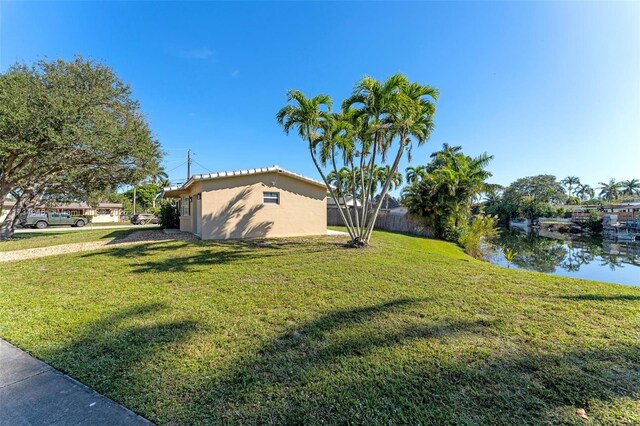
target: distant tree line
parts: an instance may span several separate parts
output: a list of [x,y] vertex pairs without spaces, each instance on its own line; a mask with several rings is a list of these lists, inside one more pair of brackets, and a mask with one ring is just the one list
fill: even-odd
[[484,204],[484,211],[488,214],[499,216],[503,220],[518,217],[533,219],[541,217],[550,217],[564,215],[563,205],[598,204],[618,202],[630,202],[640,199],[640,180],[634,179],[617,182],[613,178],[608,182],[599,182],[597,197],[595,189],[586,184],[582,184],[579,178],[574,176],[569,176],[559,181],[552,175],[539,175],[535,176],[520,178],[505,188],[496,186],[486,193]]

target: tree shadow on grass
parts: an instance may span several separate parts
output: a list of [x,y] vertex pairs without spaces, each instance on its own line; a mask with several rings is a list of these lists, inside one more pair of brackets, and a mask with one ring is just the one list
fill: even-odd
[[[315,238],[311,239],[297,238],[299,239],[255,239],[224,241],[196,241],[184,242],[179,244],[153,243],[121,247],[114,247],[106,251],[86,253],[83,257],[92,257],[105,255],[127,259],[131,259],[132,272],[140,273],[155,272],[188,272],[199,268],[280,256],[329,253],[338,250],[344,250],[341,244],[330,239]],[[161,256],[161,259],[144,260],[147,256]],[[187,251],[188,255],[179,255]]]
[[609,295],[587,294],[583,294],[581,295],[576,295],[558,296],[558,298],[567,300],[580,301],[600,301],[604,302],[609,301],[640,301],[640,295],[631,295],[625,294]]
[[[196,420],[221,424],[254,424],[361,423],[362,417],[344,406],[354,404],[364,410],[378,403],[374,400],[349,400],[369,393],[384,392],[384,405],[407,396],[394,394],[397,390],[384,384],[390,371],[385,369],[384,354],[380,365],[368,366],[364,360],[373,353],[419,341],[434,339],[447,339],[460,334],[484,334],[493,323],[489,321],[452,320],[448,321],[389,324],[389,328],[371,328],[374,322],[400,314],[417,313],[422,299],[403,298],[371,306],[333,311],[301,326],[293,326],[225,372],[214,372],[197,386],[201,396],[188,401],[189,412],[197,411],[203,417]],[[354,370],[365,369],[364,375],[371,378],[378,376],[377,384],[351,383],[344,381],[345,370],[354,368],[352,378],[362,377]],[[393,415],[389,413],[378,419],[388,425]],[[357,359],[362,359],[355,368],[351,366]],[[328,381],[327,386],[322,386],[322,381]],[[336,374],[332,381],[333,370]]]
[[45,354],[45,359],[57,368],[71,375],[75,378],[124,404],[129,399],[138,399],[148,391],[148,384],[136,379],[133,371],[140,365],[148,363],[177,343],[189,338],[196,330],[196,322],[191,320],[158,320],[158,315],[162,315],[165,305],[156,303],[134,305],[117,311],[88,325],[76,335],[71,343]]
[[[637,347],[622,346],[599,350],[574,349],[560,354],[537,351],[528,346],[501,351],[494,346],[483,346],[500,334],[495,329],[502,326],[498,321],[450,319],[435,321],[416,318],[422,301],[417,299],[397,299],[371,306],[331,312],[305,324],[290,327],[276,338],[248,354],[226,371],[215,371],[204,375],[189,399],[184,401],[188,413],[198,413],[191,421],[221,424],[501,424],[578,423],[575,407],[590,409],[590,404],[598,401],[608,405],[622,396],[637,399],[640,395],[640,354]],[[428,352],[421,356],[420,347]]]

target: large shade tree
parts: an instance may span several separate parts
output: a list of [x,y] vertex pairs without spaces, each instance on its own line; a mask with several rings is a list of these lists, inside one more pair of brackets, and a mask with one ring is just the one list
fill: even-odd
[[[397,74],[382,82],[370,77],[365,77],[356,84],[353,94],[342,103],[342,112],[331,113],[332,101],[327,95],[320,95],[309,99],[297,90],[288,91],[287,98],[289,103],[278,112],[276,118],[287,134],[293,129],[306,142],[313,162],[327,187],[351,238],[350,246],[361,247],[368,245],[378,215],[383,203],[373,203],[379,186],[379,196],[382,200],[394,183],[398,181],[398,166],[404,154],[410,155],[413,142],[420,145],[427,141],[434,126],[435,102],[439,96],[436,88],[409,81],[403,74]],[[357,198],[362,209],[355,208],[347,200],[346,194]],[[341,172],[345,167],[350,173]]]
[[503,221],[516,217],[525,217],[531,220],[541,217],[558,215],[559,206],[565,202],[567,197],[563,185],[552,175],[538,175],[518,179],[505,188],[500,196],[487,199],[485,205],[485,211],[490,214],[495,214],[500,216]]
[[11,194],[16,201],[0,228],[0,237],[6,238],[12,236],[18,215],[39,201],[88,200],[92,194],[139,181],[156,171],[162,154],[159,144],[153,137],[138,102],[133,98],[130,87],[119,79],[111,68],[78,56],[70,61],[59,60],[49,61],[42,60],[31,66],[16,63],[0,76],[0,204]]

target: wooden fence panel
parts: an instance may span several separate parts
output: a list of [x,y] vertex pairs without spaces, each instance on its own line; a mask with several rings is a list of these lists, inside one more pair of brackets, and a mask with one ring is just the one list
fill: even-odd
[[[408,213],[403,213],[397,210],[381,210],[376,221],[374,229],[408,234],[429,238],[433,237],[433,232],[431,228],[423,224],[421,220],[414,218]],[[342,219],[336,207],[327,207],[327,226],[344,226]],[[361,208],[358,208],[358,209],[361,214]]]

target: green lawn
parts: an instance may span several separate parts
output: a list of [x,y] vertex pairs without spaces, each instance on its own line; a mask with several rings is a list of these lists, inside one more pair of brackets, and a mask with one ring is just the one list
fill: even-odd
[[61,228],[60,231],[17,233],[10,239],[6,240],[0,240],[0,252],[51,246],[64,244],[88,242],[102,240],[112,240],[122,238],[127,235],[141,229],[133,228],[111,230],[107,229],[91,230],[71,231],[67,229]]
[[[485,424],[640,424],[640,289],[504,269],[468,258],[455,246],[444,242],[378,232],[369,250],[342,249],[344,237],[222,243],[176,241],[75,254],[2,265],[0,280],[0,336],[159,424]],[[590,421],[581,420],[574,411],[585,408]]]

